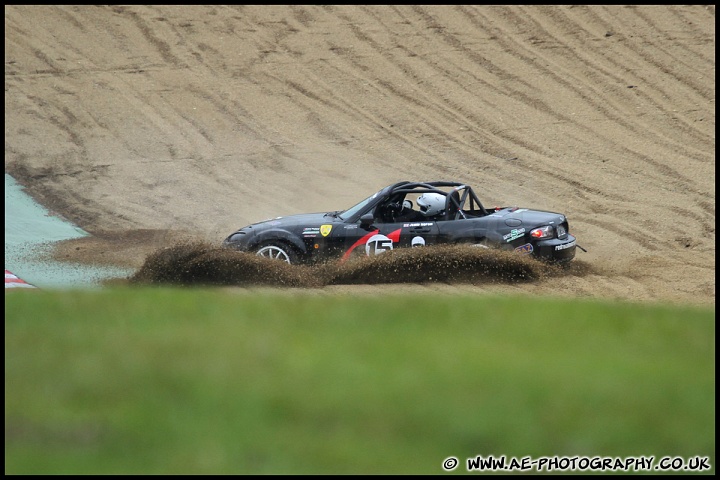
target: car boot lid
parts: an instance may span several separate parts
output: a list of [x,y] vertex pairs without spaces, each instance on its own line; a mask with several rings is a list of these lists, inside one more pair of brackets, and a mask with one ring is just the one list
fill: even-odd
[[535,210],[525,208],[511,207],[504,207],[489,215],[492,217],[500,217],[504,219],[506,224],[510,226],[550,224],[559,224],[566,221],[565,215],[559,213]]

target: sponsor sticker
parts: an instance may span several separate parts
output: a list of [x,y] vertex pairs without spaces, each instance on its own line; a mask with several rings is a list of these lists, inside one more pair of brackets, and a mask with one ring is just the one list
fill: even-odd
[[332,225],[327,224],[325,225],[321,225],[320,230],[320,232],[323,237],[327,237],[330,233],[332,229]]
[[555,246],[555,250],[557,251],[566,249],[575,246],[576,242],[574,239],[573,241],[569,242],[570,243]]
[[511,230],[511,232],[503,236],[503,240],[507,241],[505,242],[510,242],[514,240],[523,236],[525,232],[525,228],[518,228],[520,229],[515,229]]
[[308,227],[304,228],[302,233],[303,235],[318,234],[320,233],[320,228],[318,227]]
[[422,227],[431,226],[435,223],[433,222],[417,222],[413,223],[407,223],[403,224],[403,228],[414,227]]
[[533,248],[532,244],[528,243],[523,245],[516,248],[515,247],[515,251],[517,251],[523,254],[529,254],[533,252]]

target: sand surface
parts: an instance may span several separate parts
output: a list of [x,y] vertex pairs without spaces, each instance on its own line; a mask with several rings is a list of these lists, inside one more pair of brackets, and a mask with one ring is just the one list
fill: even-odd
[[70,260],[139,267],[149,252],[183,237],[218,242],[237,227],[277,215],[343,209],[386,185],[399,180],[458,180],[472,185],[487,205],[515,205],[565,213],[581,247],[576,258],[591,266],[590,273],[519,285],[367,285],[325,287],[324,292],[359,292],[449,290],[470,293],[504,292],[715,305],[715,6],[5,6],[5,168],[42,204],[96,236],[61,244],[57,256]]

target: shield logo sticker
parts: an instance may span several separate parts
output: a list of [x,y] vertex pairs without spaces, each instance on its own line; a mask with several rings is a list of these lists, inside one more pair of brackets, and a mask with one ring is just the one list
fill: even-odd
[[320,230],[321,235],[324,237],[328,236],[330,233],[332,229],[332,225],[321,225]]

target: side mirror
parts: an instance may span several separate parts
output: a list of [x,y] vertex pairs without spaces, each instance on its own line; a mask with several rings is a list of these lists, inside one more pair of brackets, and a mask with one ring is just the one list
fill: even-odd
[[367,213],[360,218],[360,224],[361,228],[368,229],[372,226],[374,222],[374,218],[372,213]]

